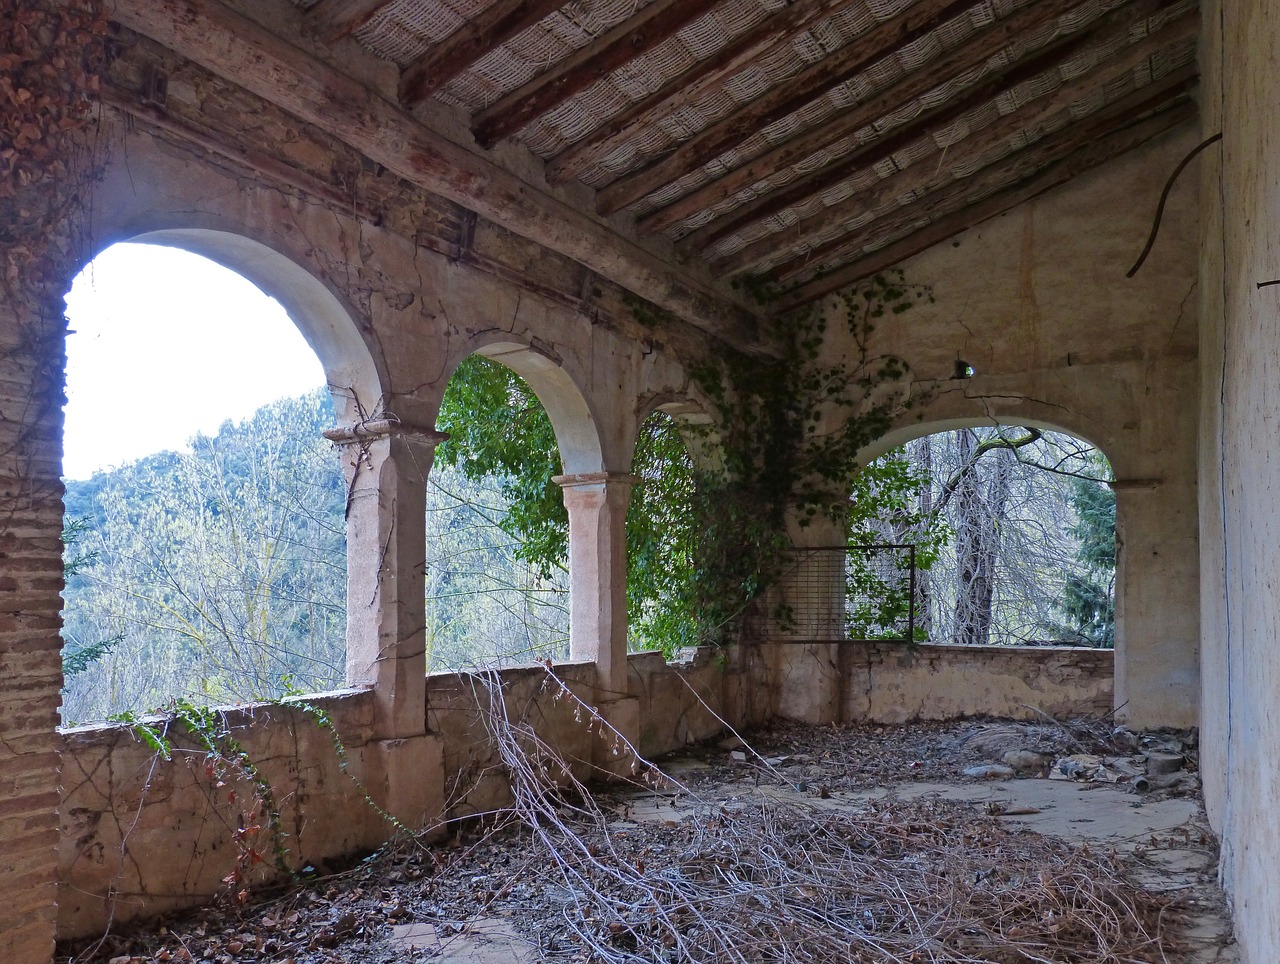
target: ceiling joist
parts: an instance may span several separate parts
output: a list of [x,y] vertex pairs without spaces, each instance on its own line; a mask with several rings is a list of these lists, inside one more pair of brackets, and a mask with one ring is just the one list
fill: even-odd
[[502,139],[522,129],[538,117],[554,109],[604,76],[660,44],[690,23],[705,16],[710,8],[706,0],[656,0],[632,17],[608,31],[586,46],[560,61],[557,65],[510,92],[474,117],[472,128],[477,142],[487,148]]
[[988,220],[1013,209],[1170,131],[1194,118],[1197,110],[1193,103],[1183,102],[1144,121],[1094,141],[1022,182],[960,210],[939,218],[920,230],[821,277],[813,279],[782,295],[776,304],[779,311],[786,312],[802,307],[876,274]]
[[[732,274],[747,269],[856,216],[939,179],[939,165],[927,157],[880,180],[870,189],[822,208],[788,228],[766,236],[715,262],[718,268]],[[1102,95],[1108,87],[1124,80],[1140,62],[1147,60],[1153,50],[1146,44],[1136,45],[1134,62],[1119,61],[1027,103],[948,148],[944,155],[947,171],[972,165],[981,156],[1027,129],[1035,129],[1077,102]],[[1174,87],[1181,88],[1195,80],[1195,67],[1189,66],[1176,71],[1161,81],[1138,90],[1077,124],[1068,126],[1061,134],[1093,129],[1116,112],[1163,94]],[[1053,142],[1058,135],[1049,135],[1044,142]]]
[[[828,164],[734,208],[683,238],[680,245],[683,251],[701,250],[751,224],[780,212],[840,182],[859,170],[874,166],[931,133],[939,131],[983,105],[994,101],[1000,93],[1064,66],[1085,49],[1125,35],[1163,5],[1161,0],[1139,0],[1099,18],[1086,28],[1059,40],[985,79],[953,99],[923,111],[917,117],[852,150]],[[641,219],[636,226],[642,233],[661,230],[760,179],[750,164],[690,194],[680,201]],[[1158,49],[1192,35],[1198,26],[1198,19],[1190,15],[1127,47],[1115,60],[1105,62],[1110,77],[1147,61]],[[864,116],[877,111],[882,119],[910,103],[891,90],[839,122],[838,129],[847,128],[855,115]],[[939,80],[936,88],[974,68],[972,63],[953,71],[941,70],[930,74]],[[982,63],[988,57],[980,52],[974,63]]]
[[[768,125],[788,115],[838,85],[852,79],[865,68],[893,54],[971,8],[973,0],[919,0],[894,18],[880,22],[842,47],[695,135],[662,159],[609,185],[597,195],[597,210],[604,215],[615,212],[637,202],[659,188],[742,143]],[[1049,2],[1075,4],[1079,0],[1049,0]]]
[[637,132],[656,122],[683,103],[696,98],[777,47],[811,28],[816,23],[839,12],[858,0],[798,0],[774,12],[755,26],[731,40],[717,51],[665,83],[661,88],[617,114],[604,120],[590,133],[562,151],[548,162],[548,178],[553,183],[561,183],[580,174],[585,167],[623,144]]
[[[776,280],[790,280],[825,262],[828,258],[858,249],[925,217],[934,217],[938,205],[948,206],[954,201],[998,189],[1058,160],[1092,140],[1106,136],[1184,95],[1196,82],[1196,67],[1190,65],[1160,81],[1119,99],[1081,123],[1061,129],[1004,158],[981,167],[967,177],[957,180],[948,174],[938,176],[926,162],[890,177],[840,205],[841,211],[826,219],[823,228],[833,227],[864,211],[876,211],[878,216],[869,223],[808,249],[776,243],[770,246],[775,261],[770,273]],[[755,259],[744,251],[719,266],[728,273],[733,273],[732,265]],[[971,165],[982,160],[983,149],[975,147],[972,152],[956,161]],[[926,196],[904,205],[899,200],[905,193],[925,190]],[[797,231],[796,245],[813,236],[812,226],[806,222],[804,231]],[[988,148],[999,142],[994,137],[986,143]]]
[[567,203],[534,188],[491,161],[450,142],[356,80],[283,40],[266,28],[214,0],[113,0],[112,19],[220,75],[233,78],[240,86],[306,122],[315,124],[409,183],[453,201],[510,230],[567,257],[658,306],[747,352],[763,351],[756,315],[703,279],[677,267],[619,235],[610,228]]
[[[767,274],[772,282],[784,286],[809,283],[824,273],[822,266],[834,262],[841,266],[924,228],[945,217],[963,215],[966,209],[975,207],[984,199],[1030,179],[1086,146],[1088,142],[1074,142],[1074,147],[1059,142],[1056,149],[1020,155],[1002,164],[995,165],[969,180],[938,187],[914,202],[884,211],[875,221],[853,233],[833,240]],[[1133,126],[1137,121],[1128,122],[1116,121],[1099,138],[1104,139]],[[1151,115],[1162,114],[1176,105],[1185,106],[1183,98],[1173,98]],[[1118,142],[1128,143],[1122,137]]]
[[323,42],[331,44],[357,31],[384,7],[388,4],[389,0],[320,0],[305,14],[304,28],[311,36]]
[[401,77],[399,94],[402,104],[411,109],[422,102],[464,70],[517,35],[532,27],[563,6],[564,0],[498,0],[465,23],[414,63],[405,69]]

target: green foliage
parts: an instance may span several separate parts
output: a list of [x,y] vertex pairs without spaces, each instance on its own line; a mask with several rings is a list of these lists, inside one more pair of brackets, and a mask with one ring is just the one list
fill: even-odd
[[633,470],[640,480],[633,488],[626,523],[628,558],[628,609],[631,620],[631,648],[636,649],[657,648],[670,657],[680,649],[696,642],[696,622],[692,617],[695,563],[701,534],[693,507],[696,491],[694,467],[678,424],[667,414],[655,411],[642,423],[633,458]]
[[[953,533],[938,512],[920,508],[920,491],[933,483],[930,477],[914,464],[903,447],[875,460],[856,475],[850,493],[848,533],[847,590],[851,606],[846,622],[851,639],[899,638],[906,628],[911,602],[911,555],[905,550],[866,549],[887,543],[915,546],[914,562],[917,573],[930,570]],[[926,641],[927,631],[917,622],[911,642]]]
[[1071,478],[1070,483],[1070,498],[1078,520],[1071,528],[1071,534],[1081,541],[1076,556],[1085,572],[1068,574],[1063,594],[1062,607],[1070,627],[1083,638],[1099,646],[1114,646],[1115,620],[1113,587],[1116,561],[1116,505],[1114,492],[1108,485],[1087,479]]
[[699,473],[694,509],[701,538],[691,606],[701,622],[700,639],[717,642],[733,635],[750,604],[778,579],[786,563],[786,524],[791,513],[805,526],[823,517],[840,524],[847,522],[848,493],[859,473],[858,453],[887,430],[894,418],[913,403],[905,391],[909,369],[898,356],[873,352],[870,339],[879,319],[902,313],[932,297],[926,288],[906,284],[897,271],[867,281],[842,296],[838,331],[828,331],[826,317],[812,313],[791,320],[792,337],[782,358],[732,358],[693,372],[717,412],[723,460],[721,471]]
[[[687,435],[702,443],[708,430],[680,426],[662,412],[650,416],[641,427],[631,469],[642,481],[634,488],[627,519],[629,607],[635,647],[658,648],[670,655],[687,644],[721,641],[732,635],[750,603],[776,579],[785,562],[786,524],[790,511],[809,523],[821,514],[844,520],[850,485],[857,475],[857,452],[882,433],[907,402],[901,392],[907,365],[895,356],[873,354],[867,341],[879,319],[908,309],[929,295],[895,274],[873,279],[842,302],[844,343],[824,362],[827,337],[822,318],[812,315],[793,322],[794,339],[781,359],[733,357],[693,373],[714,407],[722,460],[717,468],[695,467],[686,448]],[[474,483],[494,479],[506,509],[491,518],[517,544],[516,555],[551,578],[567,555],[567,518],[560,489],[550,479],[562,470],[552,425],[531,390],[513,371],[475,356],[459,366],[448,386],[437,423],[451,438],[437,449],[437,466],[452,467]],[[633,306],[641,323],[653,323],[646,305]]]
[[436,463],[457,468],[465,478],[475,481],[493,477],[508,507],[496,524],[518,541],[517,557],[534,564],[548,579],[555,568],[562,568],[568,547],[568,520],[561,490],[551,479],[562,472],[559,450],[550,418],[532,390],[514,371],[476,355],[460,364],[448,384],[436,425],[451,437],[437,448]]

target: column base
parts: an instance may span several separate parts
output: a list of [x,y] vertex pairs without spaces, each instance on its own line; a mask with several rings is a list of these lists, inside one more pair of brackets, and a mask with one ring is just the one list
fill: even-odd
[[442,742],[434,733],[413,737],[375,741],[369,745],[366,789],[375,803],[407,828],[415,832],[440,822],[444,812],[443,786],[444,781]]
[[638,697],[628,696],[599,703],[598,713],[615,732],[605,729],[595,742],[591,762],[596,769],[618,778],[630,778],[638,771],[638,762],[631,747],[637,747],[640,735],[640,702]]

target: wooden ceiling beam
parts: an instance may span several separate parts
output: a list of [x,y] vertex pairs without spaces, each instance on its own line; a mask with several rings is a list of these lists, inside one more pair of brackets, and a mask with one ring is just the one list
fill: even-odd
[[[1169,0],[1140,0],[1104,15],[1076,33],[1056,41],[1027,58],[983,80],[948,103],[940,104],[861,147],[857,147],[825,166],[743,204],[695,230],[680,241],[679,249],[686,253],[699,251],[753,223],[782,211],[842,181],[860,169],[871,167],[933,132],[937,131],[1017,85],[1060,67],[1089,47],[1129,33],[1135,24],[1146,20]],[[637,230],[642,233],[662,230],[762,179],[759,171],[768,170],[771,162],[761,158],[637,221]],[[1105,65],[1108,69],[1122,60],[1132,67],[1145,60],[1157,48],[1191,35],[1198,27],[1198,17],[1190,15],[1156,33],[1161,39],[1147,38],[1134,44]],[[874,110],[882,117],[901,108],[905,103],[890,90],[884,96],[874,99],[855,113],[868,115]],[[973,68],[967,63],[955,73],[937,74],[936,88]],[[822,148],[808,149],[819,137],[801,137],[808,142],[798,150],[786,151],[790,156],[805,150],[807,156]],[[827,139],[824,128],[821,138],[829,145],[845,135],[841,132]],[[847,128],[855,112],[840,119],[839,128]],[[988,59],[981,55],[974,64]]]
[[[966,180],[941,185],[918,200],[883,211],[876,220],[854,232],[832,240],[781,267],[766,273],[772,283],[785,286],[804,283],[815,278],[825,264],[836,261],[861,258],[868,247],[895,240],[919,227],[921,221],[932,222],[992,195],[1022,183],[1057,164],[1094,141],[1073,139],[1070,143],[1060,141],[1057,150],[1025,151]],[[1116,118],[1095,140],[1100,140],[1141,122]],[[1181,94],[1176,94],[1147,116],[1161,113],[1183,99]]]
[[[955,182],[947,171],[972,162],[1029,127],[1036,126],[1089,94],[1099,92],[1127,71],[1117,70],[1086,78],[1084,82],[1065,86],[1044,98],[1029,103],[966,138],[946,156],[947,168],[944,172],[928,158],[889,175],[867,189],[828,207],[781,231],[773,232],[714,262],[717,271],[733,275],[752,268],[762,262],[784,256],[774,267],[801,256],[812,259],[814,252],[797,252],[796,246],[867,211],[878,211],[895,205],[897,199],[910,192],[929,188],[943,178],[942,188],[963,189],[964,184],[991,171],[997,180],[1010,176],[1000,172],[1017,165],[1040,166],[1086,141],[1109,131],[1118,118],[1125,119],[1134,111],[1149,111],[1195,83],[1197,69],[1191,64],[1118,100],[1090,116],[1036,142],[1011,157],[997,161],[981,172]],[[844,240],[839,238],[826,244],[843,246]]]
[[517,132],[622,66],[666,40],[688,24],[705,16],[715,5],[715,0],[655,0],[638,13],[563,59],[552,68],[506,94],[473,118],[472,130],[477,142],[487,148],[505,137]]
[[[939,26],[972,8],[975,0],[919,0],[893,18],[876,24],[832,53],[799,72],[687,140],[659,160],[614,182],[597,194],[597,211],[607,215],[622,209],[750,138],[769,124],[794,112],[834,87],[854,77],[865,68],[892,55]],[[1078,5],[1079,0],[1042,0],[1050,4]]]
[[565,256],[742,351],[757,353],[770,351],[758,316],[707,279],[679,268],[621,236],[609,226],[525,182],[491,161],[442,138],[400,107],[335,68],[288,43],[263,26],[215,0],[112,0],[111,19],[153,40],[331,135],[418,188],[445,197],[525,238]]
[[303,28],[310,36],[327,44],[331,44],[359,30],[379,11],[388,5],[392,0],[321,0],[304,14]]
[[1196,117],[1197,106],[1188,100],[1182,101],[1144,120],[1090,141],[1069,154],[1012,186],[957,210],[942,214],[931,224],[831,272],[815,278],[783,294],[775,304],[780,312],[791,311],[865,279],[985,221],[1008,211],[1124,154]]
[[579,175],[585,168],[624,143],[644,128],[655,123],[681,104],[695,100],[704,92],[776,47],[811,29],[818,22],[837,13],[858,0],[797,0],[782,7],[707,57],[699,60],[684,72],[615,116],[605,120],[590,133],[566,148],[548,162],[547,175],[551,183],[562,183]]
[[412,109],[488,53],[530,28],[564,5],[565,0],[497,0],[450,34],[402,72],[399,93],[401,103]]

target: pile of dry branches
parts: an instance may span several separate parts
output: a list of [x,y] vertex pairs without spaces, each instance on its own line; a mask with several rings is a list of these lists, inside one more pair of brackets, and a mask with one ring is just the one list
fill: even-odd
[[[856,812],[755,800],[728,805],[691,804],[691,818],[662,825],[620,827],[573,774],[572,767],[525,722],[510,715],[494,677],[484,722],[512,786],[512,813],[530,831],[541,856],[564,880],[563,922],[591,961],[862,962],[1163,961],[1160,928],[1169,903],[1131,884],[1117,858],[1028,833],[1015,833],[968,807],[936,801],[883,801]],[[635,750],[585,705],[590,723],[623,759]],[[651,785],[673,785],[637,757],[635,771]]]

